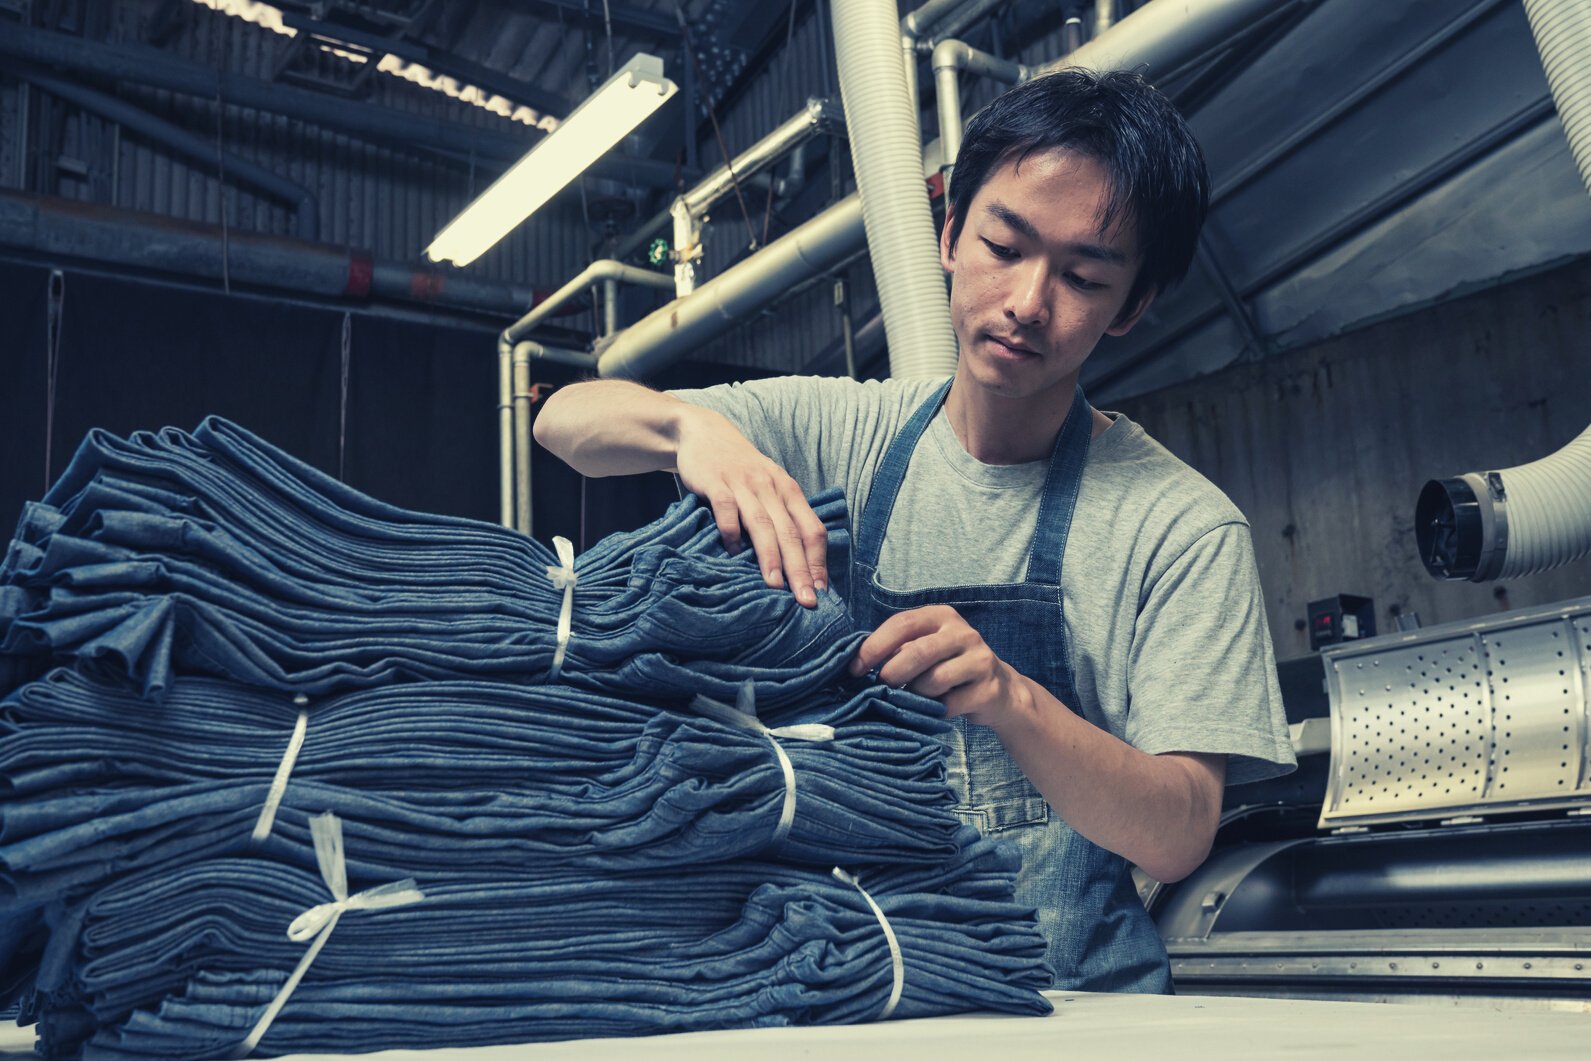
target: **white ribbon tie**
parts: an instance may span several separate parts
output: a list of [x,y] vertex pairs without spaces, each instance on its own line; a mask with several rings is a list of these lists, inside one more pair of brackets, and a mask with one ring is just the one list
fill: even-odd
[[892,963],[892,986],[890,994],[883,1008],[875,1019],[881,1021],[888,1019],[893,1013],[902,996],[904,983],[904,970],[903,955],[896,936],[881,908],[863,887],[856,876],[836,866],[831,872],[835,878],[854,887],[861,895],[871,909],[883,930],[889,950]]
[[556,650],[549,677],[550,681],[559,678],[571,633],[573,592],[578,578],[574,569],[574,555],[572,543],[566,538],[557,535],[552,541],[561,566],[547,565],[546,571],[555,589],[562,588],[563,596],[558,624]]
[[292,770],[302,746],[306,735],[308,698],[300,693],[293,700],[299,709],[293,734],[268,791],[266,799],[251,837],[251,844],[258,847],[270,833]]
[[771,728],[764,725],[755,714],[755,683],[749,680],[742,684],[737,693],[736,705],[732,707],[700,695],[693,698],[690,705],[697,713],[732,726],[764,735],[773,747],[782,771],[786,787],[780,818],[770,844],[771,849],[777,850],[787,838],[794,821],[796,805],[796,779],[793,765],[777,738],[816,742],[833,741],[835,734],[833,727],[825,724],[801,724]]
[[343,914],[348,911],[385,909],[421,902],[425,897],[412,878],[382,885],[349,896],[340,818],[329,812],[310,818],[318,867],[334,901],[317,905],[299,915],[288,928],[287,936],[295,942],[313,941],[290,976],[247,1037],[232,1054],[232,1058],[245,1058],[256,1048],[324,946]]

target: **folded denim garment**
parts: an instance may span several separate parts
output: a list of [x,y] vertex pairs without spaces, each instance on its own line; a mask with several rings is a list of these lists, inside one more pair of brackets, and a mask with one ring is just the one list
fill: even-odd
[[[369,833],[359,855],[387,872],[464,860],[479,865],[579,863],[605,867],[700,864],[765,854],[828,865],[865,861],[934,862],[953,856],[957,821],[944,776],[940,704],[879,687],[862,688],[845,700],[813,700],[799,713],[805,725],[829,727],[833,739],[811,740],[763,732],[670,705],[619,699],[565,686],[528,687],[484,682],[422,682],[360,691],[304,706],[304,734],[280,798],[282,809],[335,810],[351,833]],[[249,828],[215,829],[262,808],[295,727],[300,708],[280,695],[203,678],[178,678],[163,702],[150,702],[119,686],[60,668],[0,703],[0,911],[69,888],[93,887],[115,874],[161,862],[243,852]]]
[[[165,692],[175,672],[200,673],[311,695],[414,678],[487,677],[534,683],[551,677],[566,592],[548,573],[563,566],[548,547],[497,525],[395,509],[349,489],[223,420],[210,419],[193,436],[173,429],[123,438],[92,431],[44,502],[28,505],[0,570],[0,657],[68,656],[127,673],[153,696]],[[837,677],[856,642],[841,595],[830,590],[815,609],[802,608],[789,593],[767,592],[751,553],[728,556],[709,510],[691,496],[645,527],[608,538],[574,562],[568,636],[558,680],[601,690],[661,695],[727,695],[742,668],[765,704],[801,697]],[[843,498],[835,491],[812,500],[830,532],[831,569],[844,571],[850,553]],[[681,668],[696,661],[716,664],[704,687]]]
[[[346,913],[258,1048],[261,1055],[309,1049],[371,1049],[383,1045],[436,1046],[798,1023],[846,1023],[876,1018],[893,990],[895,965],[884,929],[861,893],[822,870],[741,860],[709,874],[679,870],[604,874],[522,872],[486,883],[418,883],[426,898],[412,906]],[[207,861],[134,875],[101,890],[87,904],[73,946],[73,978],[53,992],[39,1015],[46,1054],[59,1057],[92,1035],[85,1057],[220,1057],[252,1028],[304,951],[283,932],[295,917],[329,898],[314,871],[265,859]],[[862,867],[856,875],[886,917],[902,956],[902,991],[893,1016],[907,1017],[986,1009],[1017,1013],[1046,1013],[1044,946],[1029,913],[1009,902],[1016,852],[964,830],[959,855],[944,867]]]

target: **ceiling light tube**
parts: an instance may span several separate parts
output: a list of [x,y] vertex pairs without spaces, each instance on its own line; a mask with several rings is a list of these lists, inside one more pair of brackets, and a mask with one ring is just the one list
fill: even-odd
[[468,265],[536,211],[630,133],[677,92],[676,86],[664,76],[662,60],[644,53],[636,55],[473,202],[441,230],[425,253],[433,261],[450,261],[459,266]]

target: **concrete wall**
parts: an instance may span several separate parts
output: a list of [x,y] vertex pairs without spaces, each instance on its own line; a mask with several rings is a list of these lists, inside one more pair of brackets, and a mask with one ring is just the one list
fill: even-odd
[[1277,655],[1281,660],[1308,653],[1307,633],[1299,628],[1308,602],[1342,592],[1374,597],[1379,632],[1395,629],[1392,609],[1418,613],[1424,626],[1591,594],[1591,559],[1519,580],[1482,584],[1437,582],[1418,559],[1413,520],[1414,501],[1426,480],[1477,470],[1503,469],[1553,453],[1591,423],[1591,259],[1573,263],[1261,362],[1238,366],[1190,383],[1113,404],[1226,491],[1251,520]]

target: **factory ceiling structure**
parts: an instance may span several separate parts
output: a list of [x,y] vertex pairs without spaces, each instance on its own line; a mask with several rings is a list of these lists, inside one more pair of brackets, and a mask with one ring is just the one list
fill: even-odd
[[[1187,114],[1208,155],[1214,180],[1212,212],[1195,269],[1182,287],[1159,301],[1132,335],[1101,347],[1084,380],[1102,398],[1151,390],[1311,342],[1584,255],[1591,250],[1591,206],[1577,180],[1522,6],[1513,0],[1384,4],[1369,0],[1272,4],[1185,63],[1150,73]],[[580,194],[621,238],[665,212],[672,195],[722,165],[729,153],[716,129],[799,27],[826,24],[828,3],[750,4],[724,0],[596,2],[569,0],[448,4],[423,0],[260,4],[162,0],[109,27],[90,5],[34,5],[46,18],[7,27],[0,53],[8,77],[116,121],[137,121],[129,89],[212,96],[440,160],[480,185],[552,128],[613,68],[638,52],[659,55],[681,95],[590,173]],[[1064,18],[1086,6],[1015,0],[980,5],[959,32],[979,48],[1034,66],[1056,59],[1065,45]],[[195,19],[247,20],[269,62],[248,75],[207,69],[164,48]],[[468,125],[409,117],[371,94],[379,79],[404,79],[470,105],[480,113]],[[734,189],[710,238],[744,256],[758,241],[755,189]],[[230,178],[286,200],[295,197],[237,157]],[[932,155],[934,80],[922,55],[920,103]],[[1127,35],[1149,5],[1119,4],[1112,34]],[[295,235],[325,239],[317,230],[300,190]],[[971,73],[961,75],[967,113],[989,92]],[[433,232],[416,232],[390,257],[416,259]],[[176,128],[170,145],[187,133],[189,155],[205,154],[206,130]],[[534,286],[556,289],[579,271],[528,278]],[[640,265],[647,241],[630,238],[629,261]],[[480,273],[465,268],[450,276],[459,290]],[[834,62],[819,31],[819,58]]]

